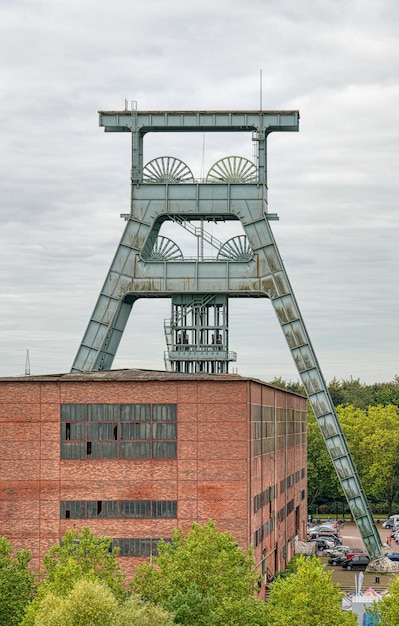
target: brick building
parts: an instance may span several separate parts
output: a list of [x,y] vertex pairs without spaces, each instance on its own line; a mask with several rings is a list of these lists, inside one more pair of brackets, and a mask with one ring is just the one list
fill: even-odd
[[88,525],[94,533],[111,536],[119,546],[124,570],[131,575],[134,565],[155,554],[158,538],[169,538],[177,525],[187,531],[194,520],[201,523],[214,518],[219,529],[231,532],[243,548],[253,544],[257,566],[265,575],[283,569],[293,554],[294,536],[305,537],[306,526],[306,399],[300,395],[276,388],[259,380],[232,375],[186,374],[136,370],[117,370],[104,372],[5,378],[0,378],[0,534],[6,535],[15,547],[28,547],[32,553],[34,567],[38,568],[45,553],[71,527],[78,529]]

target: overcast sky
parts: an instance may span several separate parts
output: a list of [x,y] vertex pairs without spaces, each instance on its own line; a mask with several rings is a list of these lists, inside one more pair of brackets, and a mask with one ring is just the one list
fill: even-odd
[[[262,102],[264,109],[300,109],[300,133],[272,133],[268,143],[269,210],[281,218],[271,225],[325,378],[357,378],[366,383],[389,381],[399,372],[399,246],[398,242],[399,160],[399,3],[395,0],[208,0],[194,3],[186,0],[12,0],[0,0],[0,172],[0,376],[24,374],[27,349],[32,374],[62,373],[70,369],[124,228],[120,214],[129,212],[130,133],[105,134],[98,124],[98,110],[119,110],[134,100],[140,110],[206,109],[257,110]],[[299,378],[269,300],[238,300],[230,303],[230,349],[238,352],[237,373],[270,380],[277,376],[293,381]],[[169,300],[142,300],[134,307],[113,366],[163,369],[163,320],[171,314]],[[247,135],[208,137],[153,135],[145,143],[145,160],[168,154],[184,160],[198,178],[220,157],[236,154],[251,158],[252,144]]]

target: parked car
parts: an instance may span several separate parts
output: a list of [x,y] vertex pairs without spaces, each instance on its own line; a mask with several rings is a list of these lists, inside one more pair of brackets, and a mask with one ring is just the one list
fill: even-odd
[[338,545],[333,548],[330,548],[324,551],[324,555],[330,557],[336,557],[344,555],[344,556],[353,549],[348,546],[344,545]]
[[348,559],[341,563],[342,568],[347,570],[358,569],[365,570],[367,567],[370,561],[369,557],[365,554],[357,554]]
[[399,552],[389,551],[384,554],[384,556],[388,557],[391,561],[395,561],[395,562],[399,561]]
[[350,552],[346,554],[346,559],[349,559],[356,555],[361,554],[367,554],[364,548],[358,548],[354,547],[356,548],[352,548]]
[[333,524],[322,524],[320,525],[314,526],[308,529],[308,533],[314,532],[331,531],[336,531],[336,529]]
[[318,551],[322,550],[323,551],[326,549],[335,547],[333,542],[323,538],[319,538],[321,539],[308,540],[314,542],[318,545],[316,546]]
[[395,523],[399,522],[399,515],[392,515],[386,520],[382,523],[382,527],[385,528],[391,528],[393,527]]
[[338,537],[338,535],[334,533],[316,532],[317,533],[312,533],[308,536],[308,540],[327,539],[325,540],[331,541],[333,542],[333,546],[342,545],[342,543]]
[[334,566],[342,565],[343,562],[346,561],[346,555],[344,554],[340,554],[342,555],[333,556],[328,559],[328,564]]

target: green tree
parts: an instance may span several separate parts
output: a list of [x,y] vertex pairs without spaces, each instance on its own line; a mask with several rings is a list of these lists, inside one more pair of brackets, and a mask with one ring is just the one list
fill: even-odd
[[276,377],[268,384],[284,389],[300,394],[305,395],[307,394],[303,385],[300,381],[290,381],[292,380],[287,381],[280,377]]
[[351,378],[348,380],[337,380],[335,377],[328,385],[331,397],[335,406],[344,405],[352,405],[365,410],[368,406],[373,404],[373,394],[372,387],[360,382],[360,380]]
[[373,624],[376,626],[397,626],[399,623],[399,577],[395,577],[389,586],[388,593],[382,597],[379,601],[374,603],[368,611],[374,617]]
[[95,536],[86,526],[81,533],[75,530],[68,530],[62,539],[60,546],[55,544],[44,557],[43,562],[42,582],[38,589],[37,597],[28,607],[21,626],[33,626],[38,608],[44,596],[51,592],[55,596],[66,596],[72,589],[77,581],[83,579],[102,582],[107,586],[118,601],[126,596],[124,575],[117,558],[118,550],[110,550],[111,542],[110,538]]
[[172,626],[176,623],[173,614],[165,610],[163,607],[155,605],[149,602],[144,602],[136,595],[134,594],[119,606],[114,626]]
[[386,406],[391,404],[399,407],[399,377],[397,374],[391,382],[387,383],[375,383],[372,387],[373,395],[374,399],[373,404]]
[[35,574],[28,568],[31,558],[29,550],[17,550],[14,557],[12,554],[12,547],[6,537],[0,536],[0,623],[4,626],[15,626],[19,624],[24,614],[25,608],[32,600],[35,589]]
[[390,515],[392,511],[393,504],[399,493],[399,408],[393,405],[380,406],[371,406],[363,412],[351,406],[338,408],[338,415],[344,432],[347,439],[366,493],[370,497],[377,501],[384,503]]
[[308,403],[307,428],[307,466],[308,488],[308,503],[309,511],[314,511],[321,503],[337,501],[337,495],[344,497],[337,477],[336,472],[328,452],[317,421]]
[[154,626],[174,626],[174,616],[166,611],[161,607],[142,602],[137,596],[133,596],[123,601],[118,602],[109,587],[103,582],[83,578],[78,580],[67,594],[61,595],[56,594],[52,591],[48,591],[42,598],[35,617],[34,626]]
[[174,616],[166,611],[161,607],[142,602],[136,595],[118,603],[113,593],[104,582],[82,578],[76,582],[70,591],[64,595],[59,595],[49,590],[42,598],[36,612],[34,626],[154,626],[174,626]]
[[269,600],[266,605],[267,609],[267,626],[286,626],[290,625],[301,626],[348,626],[357,625],[357,617],[352,613],[342,611],[341,602],[344,594],[339,590],[339,585],[332,583],[332,573],[325,571],[324,566],[317,557],[302,557],[296,560],[296,571],[285,578],[279,578],[271,584],[271,590]]
[[[175,530],[171,543],[160,543],[159,548],[159,555],[152,564],[143,564],[137,568],[132,587],[141,597],[159,604],[176,614],[176,623],[189,626],[224,626],[228,625],[256,626],[261,623],[260,619],[265,613],[265,604],[255,596],[255,586],[259,578],[254,568],[252,552],[240,550],[232,534],[217,531],[215,523],[210,521],[203,526],[194,523],[189,533],[185,537],[181,529]],[[231,621],[233,614],[236,614],[235,621]]]
[[78,580],[69,592],[64,595],[59,595],[50,590],[42,597],[36,613],[34,626],[114,626],[118,607],[115,597],[106,584],[97,580],[88,580],[83,578]]

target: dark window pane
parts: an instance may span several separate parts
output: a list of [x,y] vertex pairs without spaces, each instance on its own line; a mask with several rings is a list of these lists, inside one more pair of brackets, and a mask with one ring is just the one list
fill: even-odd
[[119,539],[120,555],[121,556],[131,556],[130,551],[130,543],[129,539]]
[[143,518],[150,518],[151,516],[151,501],[137,501],[136,504],[136,517]]
[[81,421],[85,420],[86,412],[86,404],[62,404],[61,407],[61,421]]
[[118,421],[118,404],[88,404],[87,407],[88,421]]
[[107,423],[102,422],[98,423],[89,423],[87,427],[87,439],[90,440],[109,440],[107,441],[115,440],[114,431],[116,424],[114,423]]
[[97,501],[88,501],[87,504],[87,517],[90,518],[96,518],[97,516]]
[[118,502],[116,501],[106,501],[104,502],[103,503],[103,517],[112,518],[118,518]]
[[126,442],[120,442],[120,458],[139,459],[146,459],[150,458],[150,443]]
[[121,422],[121,440],[150,440],[150,423]]
[[82,422],[65,422],[61,424],[61,440],[65,441],[68,440],[85,440],[85,424]]
[[120,548],[120,556],[124,557],[131,556],[150,556],[150,539],[128,539],[122,538],[117,540]]
[[118,458],[118,445],[116,441],[107,442],[103,441],[93,441],[91,444],[91,458],[102,459],[114,459]]
[[177,501],[153,501],[152,506],[153,518],[177,518]]
[[132,501],[121,501],[120,504],[120,517],[122,518],[126,518],[135,517],[135,503]]
[[176,424],[172,423],[152,423],[152,429],[153,439],[158,440],[176,440]]
[[66,442],[61,444],[61,459],[86,459],[86,446],[84,442]]
[[131,539],[131,544],[132,556],[149,556],[150,554],[150,539],[133,539],[132,541]]
[[152,445],[152,458],[176,458],[176,443],[172,442],[154,442]]
[[157,405],[153,405],[152,410],[152,419],[155,421],[176,421],[176,404],[165,404],[167,405],[160,404]]
[[120,506],[120,516],[123,518],[151,518],[151,505],[150,501],[121,501]]
[[61,503],[61,518],[81,519],[85,518],[85,501],[65,501]]
[[150,404],[121,404],[120,407],[120,421],[150,421]]

